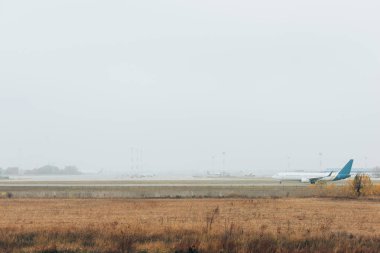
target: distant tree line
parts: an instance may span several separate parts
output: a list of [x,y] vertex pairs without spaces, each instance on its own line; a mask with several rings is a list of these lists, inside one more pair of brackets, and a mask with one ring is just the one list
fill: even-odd
[[[82,174],[76,166],[66,166],[62,169],[56,166],[50,165],[46,165],[41,167],[30,170],[25,170],[22,174],[29,175],[78,175]],[[0,175],[17,175],[21,174],[20,169],[17,167],[7,167],[9,168],[5,169],[0,168]]]
[[59,168],[59,167],[51,165],[46,165],[39,168],[37,168],[30,170],[26,170],[24,173],[24,174],[29,175],[77,175],[82,174],[76,166],[66,166],[62,169]]
[[0,175],[18,175],[19,173],[19,168],[17,167],[9,167],[5,169],[0,168]]

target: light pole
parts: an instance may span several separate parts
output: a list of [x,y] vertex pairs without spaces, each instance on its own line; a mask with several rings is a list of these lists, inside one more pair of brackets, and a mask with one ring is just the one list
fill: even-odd
[[225,160],[226,152],[222,152],[222,170],[225,171]]
[[132,172],[133,170],[133,147],[131,147],[130,150],[130,168]]
[[215,155],[213,155],[211,156],[212,160],[212,167],[211,171],[214,173],[215,173],[216,167],[216,162]]

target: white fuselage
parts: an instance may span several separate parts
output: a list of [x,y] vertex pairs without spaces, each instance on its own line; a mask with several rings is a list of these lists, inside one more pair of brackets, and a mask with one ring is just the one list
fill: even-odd
[[[302,181],[306,179],[317,178],[323,178],[328,177],[329,173],[325,173],[309,172],[282,172],[284,173],[279,173],[275,174],[272,178],[282,181]],[[332,176],[333,176],[332,174],[329,178]]]

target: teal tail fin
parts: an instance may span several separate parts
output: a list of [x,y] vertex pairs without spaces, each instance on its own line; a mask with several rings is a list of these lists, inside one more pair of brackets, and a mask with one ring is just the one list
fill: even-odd
[[350,175],[348,174],[350,174],[353,163],[353,159],[352,159],[339,171],[338,176]]

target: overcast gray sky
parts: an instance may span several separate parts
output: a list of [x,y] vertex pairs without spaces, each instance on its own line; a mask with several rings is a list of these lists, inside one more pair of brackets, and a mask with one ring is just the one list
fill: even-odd
[[[319,152],[323,153],[323,167],[340,167],[351,157],[356,159],[355,167],[380,165],[380,1],[323,0],[319,1],[244,1],[238,0],[148,1],[10,1],[0,1],[0,167],[14,166],[29,169],[49,163],[60,166],[74,164],[84,170],[127,171],[130,166],[130,147],[141,148],[144,170],[152,172],[184,172],[188,174],[220,168],[221,152],[226,152],[226,168],[232,171],[249,170],[257,172],[285,170],[290,156],[291,169],[319,169]],[[216,157],[217,165],[213,165],[212,156]]]

